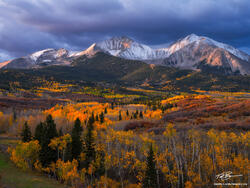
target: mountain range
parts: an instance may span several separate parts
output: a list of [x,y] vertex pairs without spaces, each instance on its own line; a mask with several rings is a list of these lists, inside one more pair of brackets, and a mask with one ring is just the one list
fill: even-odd
[[93,44],[87,49],[82,51],[74,52],[64,49],[46,49],[29,55],[5,62],[0,63],[0,68],[5,69],[22,69],[41,68],[53,65],[74,66],[74,61],[83,56],[90,59],[97,53],[100,52],[113,56],[129,60],[136,60],[145,62],[149,64],[163,65],[164,66],[185,69],[219,72],[228,75],[233,74],[250,75],[250,56],[247,54],[227,44],[221,43],[207,37],[192,34],[174,42],[165,48],[154,49],[147,45],[139,43],[131,38],[124,36],[120,37],[116,37]]

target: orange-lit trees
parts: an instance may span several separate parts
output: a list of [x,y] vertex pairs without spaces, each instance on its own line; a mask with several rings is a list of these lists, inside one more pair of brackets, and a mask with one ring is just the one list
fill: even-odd
[[[82,140],[83,144],[83,149],[80,154],[80,157],[74,157],[80,161],[72,160],[66,161],[66,154],[67,146],[70,142],[70,136],[67,134],[59,137],[43,132],[47,125],[52,123],[51,119],[42,125],[40,131],[35,131],[35,139],[39,140],[43,151],[44,149],[44,135],[49,136],[50,140],[47,142],[49,149],[58,150],[59,156],[55,155],[58,160],[50,163],[46,168],[47,172],[53,172],[57,178],[64,182],[75,185],[77,181],[81,181],[81,185],[85,186],[118,187],[141,187],[148,167],[146,161],[148,154],[148,149],[151,143],[155,154],[154,159],[156,172],[153,170],[157,180],[157,184],[161,187],[204,187],[213,184],[215,175],[229,169],[236,174],[243,174],[242,182],[247,182],[247,175],[249,168],[249,145],[250,135],[249,131],[236,131],[230,130],[224,131],[212,129],[207,130],[201,129],[190,129],[190,127],[184,126],[186,122],[179,122],[175,124],[167,124],[165,130],[161,128],[165,125],[162,121],[157,121],[162,117],[179,109],[184,108],[191,109],[199,106],[201,101],[211,100],[203,97],[195,95],[191,97],[175,97],[167,100],[162,106],[166,107],[164,114],[158,109],[152,109],[143,105],[129,104],[131,105],[115,105],[112,110],[109,104],[93,102],[72,104],[68,104],[64,106],[56,106],[49,110],[46,110],[46,114],[52,113],[57,122],[63,122],[63,120],[67,120],[64,127],[64,133],[70,133],[72,129],[72,140],[73,138],[73,132],[77,133],[77,143],[81,143],[81,129],[84,128],[84,132]],[[152,129],[145,129],[146,126],[139,129],[127,129],[123,128],[132,123],[139,122],[138,118],[143,118],[145,121],[160,122],[159,132],[152,133]],[[33,165],[27,165],[25,157],[18,155],[27,149],[23,146],[15,151],[13,149],[12,158],[19,167],[26,168]],[[18,116],[17,122],[24,122],[28,119]],[[202,123],[211,116],[206,116],[196,122]],[[223,118],[227,118],[226,109],[223,109]],[[54,123],[50,130],[55,133],[56,131]],[[136,113],[136,120],[129,118]],[[210,111],[213,107],[209,108],[204,108],[204,111]],[[118,121],[120,113],[122,117],[122,121]],[[152,127],[159,125],[152,122]],[[42,134],[36,136],[36,132],[41,132]],[[92,121],[92,113],[96,121]],[[79,120],[73,124],[78,116]],[[142,117],[139,112],[143,112]],[[80,121],[83,123],[81,127]],[[36,161],[38,165],[40,161]],[[5,115],[0,114],[1,117]],[[178,103],[177,107],[174,106]]]
[[39,152],[41,149],[41,148],[37,140],[34,141],[26,142],[25,143],[21,142],[19,142],[15,148],[8,148],[8,152],[10,153],[10,158],[16,165],[18,167],[24,170],[28,169],[29,168],[33,168],[36,161],[38,161],[39,157]]
[[57,176],[59,180],[60,181],[73,186],[77,185],[78,180],[79,182],[80,176],[77,169],[78,165],[77,159],[76,161],[74,158],[72,162],[69,161],[65,162],[64,161],[60,159],[56,161],[55,165],[54,172]]

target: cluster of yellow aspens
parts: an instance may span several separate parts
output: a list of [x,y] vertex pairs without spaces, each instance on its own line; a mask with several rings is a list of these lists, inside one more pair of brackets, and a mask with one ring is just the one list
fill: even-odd
[[[215,175],[226,171],[231,171],[235,174],[240,174],[243,176],[239,179],[243,184],[247,182],[249,169],[250,171],[249,160],[250,132],[239,133],[210,130],[208,131],[194,130],[177,132],[172,124],[168,124],[163,134],[157,135],[145,132],[139,134],[132,131],[118,131],[110,127],[106,129],[95,129],[94,139],[96,151],[100,150],[105,152],[104,162],[105,168],[105,175],[96,180],[94,175],[98,161],[100,158],[90,164],[89,168],[78,170],[78,163],[86,161],[86,156],[82,152],[79,162],[75,160],[71,161],[63,161],[61,158],[44,170],[39,163],[39,158],[37,154],[40,148],[37,141],[33,141],[26,143],[19,143],[15,149],[9,149],[11,160],[19,167],[25,169],[32,168],[52,174],[62,182],[75,186],[82,185],[92,187],[98,186],[105,187],[142,187],[142,182],[145,175],[146,167],[146,160],[148,148],[152,144],[154,149],[157,173],[157,178],[159,186],[164,187],[205,187],[218,181]],[[51,140],[49,146],[58,151],[61,157],[65,152],[67,143],[71,142],[71,137],[68,133],[62,136]],[[86,173],[91,178],[86,181]]]

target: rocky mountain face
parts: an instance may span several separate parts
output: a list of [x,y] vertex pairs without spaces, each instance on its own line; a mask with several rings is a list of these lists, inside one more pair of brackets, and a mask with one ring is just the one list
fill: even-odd
[[231,46],[221,43],[215,41],[206,37],[201,37],[194,35],[190,35],[183,39],[178,41],[172,45],[168,48],[170,52],[170,56],[166,58],[162,61],[162,65],[177,67],[185,69],[204,69],[208,68],[216,70],[220,69],[222,73],[230,74],[235,73],[239,73],[243,75],[246,74],[250,74],[250,56],[236,49]]
[[79,53],[79,54],[84,55],[92,55],[99,51],[118,57],[134,60],[146,60],[161,59],[165,58],[169,56],[168,52],[164,50],[155,50],[148,46],[143,44],[138,43],[131,39],[123,36],[124,37],[114,37],[108,40],[103,41],[99,43],[95,43],[92,45],[86,50]]
[[2,66],[4,68],[39,68],[50,65],[71,65],[72,60],[84,55],[90,58],[98,52],[103,52],[110,55],[131,60],[138,60],[146,62],[150,64],[157,64],[185,69],[191,69],[193,70],[200,69],[204,71],[219,71],[226,74],[235,74],[250,75],[250,56],[243,52],[231,46],[216,41],[207,37],[199,36],[192,34],[173,43],[166,48],[154,49],[149,46],[139,43],[127,37],[116,37],[97,43],[92,44],[88,49],[78,52],[74,52],[74,53],[64,49],[48,49],[40,51],[24,57],[15,59]]
[[4,61],[6,62],[1,62],[0,65],[0,69],[5,66],[9,63],[11,62],[9,61]]
[[111,55],[127,59],[136,60],[140,60],[146,62],[150,64],[158,64],[162,65],[175,67],[183,69],[200,69],[204,71],[208,70],[220,72],[226,74],[250,74],[250,56],[243,52],[229,45],[222,43],[216,41],[207,37],[199,36],[192,34],[173,43],[169,47],[165,48],[157,49],[153,49],[146,45],[138,43],[131,39],[126,37],[115,37],[105,41],[98,43],[94,44],[86,50],[79,53],[79,54],[84,55],[91,56],[97,52],[104,52]]

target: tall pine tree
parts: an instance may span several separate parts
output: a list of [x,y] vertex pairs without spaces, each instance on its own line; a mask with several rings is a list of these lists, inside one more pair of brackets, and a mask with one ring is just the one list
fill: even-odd
[[72,161],[73,157],[72,156],[72,143],[67,143],[66,149],[65,152],[64,160],[65,162],[70,161]]
[[121,111],[119,111],[119,121],[123,120],[122,119]]
[[95,119],[94,112],[92,112],[91,118],[94,123],[95,121]]
[[44,123],[41,122],[36,126],[35,131],[34,139],[39,141],[40,145],[41,144],[44,128]]
[[55,124],[53,119],[51,115],[48,115],[44,124],[43,133],[41,141],[41,147],[40,156],[40,160],[43,166],[46,167],[52,162],[55,162],[57,158],[57,152],[49,147],[48,145],[50,144],[51,139],[58,136],[57,130],[56,128],[56,124]]
[[99,114],[100,123],[102,124],[104,121],[104,113],[102,111],[100,115]]
[[146,160],[147,165],[145,175],[143,182],[143,187],[146,188],[155,188],[159,187],[157,185],[157,176],[156,165],[155,158],[152,146],[152,143],[151,145],[148,152],[147,161]]
[[21,134],[22,140],[23,142],[27,142],[31,141],[31,132],[29,127],[26,121],[25,123]]
[[141,110],[139,116],[142,120],[143,117],[143,114]]
[[72,147],[71,145],[72,153],[72,158],[74,159],[78,159],[80,154],[82,151],[82,144],[81,135],[83,130],[81,124],[81,122],[78,117],[75,121],[74,126],[72,130]]
[[99,115],[97,114],[95,118],[96,121],[99,121]]
[[88,122],[86,131],[84,139],[84,145],[85,161],[83,167],[87,169],[92,161],[95,160],[96,153],[95,148],[94,138],[93,131],[94,129],[93,124],[93,120],[90,118]]

